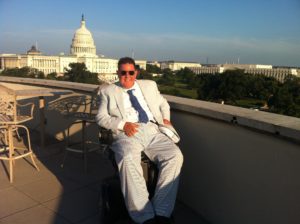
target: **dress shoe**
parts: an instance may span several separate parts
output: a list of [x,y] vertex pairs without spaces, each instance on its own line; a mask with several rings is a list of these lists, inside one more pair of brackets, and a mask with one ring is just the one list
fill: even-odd
[[171,218],[166,217],[162,216],[156,216],[156,218],[157,224],[172,224]]
[[150,219],[149,219],[142,223],[145,224],[157,224],[156,219],[154,218]]

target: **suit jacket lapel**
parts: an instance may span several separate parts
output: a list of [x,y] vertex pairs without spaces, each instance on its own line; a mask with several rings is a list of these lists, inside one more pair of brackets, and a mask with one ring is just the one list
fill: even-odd
[[123,95],[123,90],[118,81],[116,84],[115,82],[116,88],[115,87],[116,94],[114,94],[116,102],[117,105],[121,114],[122,118],[125,118],[125,109],[124,107],[122,95]]
[[153,115],[156,116],[153,114],[155,110],[153,109],[153,105],[155,105],[155,103],[153,103],[154,98],[153,95],[154,94],[151,94],[148,87],[146,86],[148,85],[143,85],[143,82],[139,80],[136,80],[138,84],[140,87],[142,93],[149,108]]

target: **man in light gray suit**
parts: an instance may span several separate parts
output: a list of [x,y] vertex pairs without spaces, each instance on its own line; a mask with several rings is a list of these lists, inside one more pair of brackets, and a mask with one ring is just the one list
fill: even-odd
[[[159,131],[158,124],[162,124],[167,126],[171,126],[170,117],[170,108],[168,102],[160,93],[155,82],[148,80],[135,80],[138,74],[134,60],[128,57],[119,59],[117,73],[119,78],[119,82],[106,86],[100,90],[100,105],[98,113],[96,117],[98,124],[102,127],[112,130],[114,138],[112,149],[115,154],[115,159],[118,166],[122,192],[124,197],[126,206],[131,217],[136,223],[171,223],[170,217],[173,210],[176,198],[180,172],[183,161],[183,157],[181,151],[173,141]],[[159,172],[155,193],[151,201],[148,198],[149,195],[146,186],[141,165],[141,153],[142,151],[157,165]]]

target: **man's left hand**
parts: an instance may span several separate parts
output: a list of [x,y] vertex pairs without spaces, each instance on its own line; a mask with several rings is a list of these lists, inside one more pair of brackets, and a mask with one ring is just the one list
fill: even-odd
[[164,124],[167,125],[171,125],[172,127],[172,124],[169,120],[165,119],[163,119]]

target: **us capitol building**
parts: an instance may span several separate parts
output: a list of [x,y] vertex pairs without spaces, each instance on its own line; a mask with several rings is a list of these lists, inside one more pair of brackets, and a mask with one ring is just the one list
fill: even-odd
[[[114,82],[117,78],[116,72],[118,59],[107,58],[103,56],[98,56],[96,53],[96,47],[91,33],[86,27],[86,23],[83,15],[82,14],[81,24],[79,29],[77,29],[74,35],[70,49],[70,55],[65,55],[53,56],[43,55],[34,45],[29,51],[28,49],[27,54],[0,54],[0,71],[6,68],[19,68],[27,66],[38,69],[40,71],[44,72],[45,75],[55,72],[59,75],[63,74],[65,69],[68,68],[70,63],[85,63],[87,69],[91,72],[97,73],[100,80],[110,82]],[[146,60],[136,60],[136,62],[141,68],[146,69]]]

